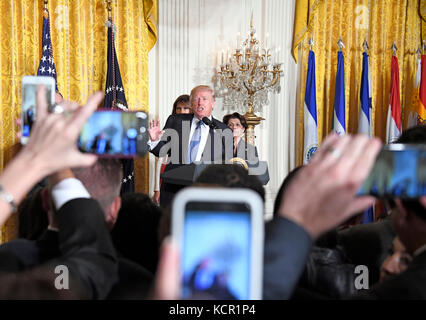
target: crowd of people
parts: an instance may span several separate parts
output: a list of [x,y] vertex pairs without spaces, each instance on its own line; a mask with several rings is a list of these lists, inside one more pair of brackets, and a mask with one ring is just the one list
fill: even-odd
[[[98,159],[94,154],[83,154],[76,147],[81,128],[103,99],[103,94],[98,92],[90,96],[84,108],[73,102],[63,101],[61,105],[68,115],[49,112],[43,88],[37,94],[37,114],[28,143],[6,166],[0,176],[0,226],[15,212],[20,216],[19,238],[0,245],[0,299],[179,299],[180,268],[179,251],[169,237],[172,211],[170,205],[175,194],[182,188],[163,181],[154,198],[139,193],[120,195],[122,176],[121,162],[115,159]],[[263,299],[425,299],[426,229],[426,196],[410,200],[395,198],[386,199],[387,214],[382,221],[341,229],[345,222],[373,205],[377,200],[370,196],[358,196],[357,192],[369,173],[382,146],[380,139],[359,135],[339,136],[332,134],[324,139],[321,146],[309,163],[292,171],[283,182],[275,201],[273,218],[265,223],[263,270]],[[193,183],[196,188],[214,185],[223,188],[250,188],[265,199],[265,190],[261,182],[243,167],[224,163],[234,156],[257,155],[257,151],[242,138],[247,125],[243,117],[237,113],[226,115],[222,122],[212,117],[214,98],[212,89],[207,86],[198,86],[187,96],[181,96],[176,100],[172,114],[162,129],[158,121],[151,121],[149,130],[151,153],[166,160],[165,172],[193,163],[209,164]],[[420,125],[404,131],[397,142],[426,144],[426,126]],[[357,266],[366,266],[369,271],[367,286],[357,286]],[[47,186],[34,186],[47,176]],[[177,131],[180,143],[172,143]]]

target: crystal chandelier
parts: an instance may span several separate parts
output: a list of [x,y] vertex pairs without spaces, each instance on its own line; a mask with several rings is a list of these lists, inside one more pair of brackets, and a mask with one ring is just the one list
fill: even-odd
[[267,42],[269,36],[266,35],[264,47],[259,49],[259,42],[256,38],[256,31],[253,25],[253,19],[251,17],[249,37],[240,44],[239,36],[237,36],[237,46],[234,53],[230,54],[229,49],[224,60],[224,51],[221,52],[221,63],[217,74],[218,84],[216,88],[217,96],[223,98],[224,107],[235,110],[246,112],[243,116],[247,119],[248,128],[246,131],[246,139],[249,143],[254,144],[254,126],[260,123],[264,118],[256,116],[254,112],[260,112],[263,106],[269,105],[269,93],[280,93],[280,77],[282,73],[281,64],[278,60],[279,48],[275,49],[275,53],[273,56]]

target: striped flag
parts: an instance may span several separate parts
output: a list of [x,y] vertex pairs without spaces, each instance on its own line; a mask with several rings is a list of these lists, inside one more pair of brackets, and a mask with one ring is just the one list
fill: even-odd
[[365,51],[363,54],[363,65],[361,81],[360,98],[359,120],[358,129],[358,133],[365,134],[372,138],[372,97],[371,82],[369,66],[369,59],[368,55]]
[[41,57],[37,73],[37,76],[49,76],[54,78],[55,82],[56,92],[58,92],[56,70],[54,62],[50,31],[49,12],[45,7],[43,14],[43,19],[42,42],[42,57]]
[[304,164],[307,164],[312,156],[318,148],[317,116],[316,93],[315,66],[315,54],[311,49],[309,53],[307,76],[305,93],[304,116]]
[[[371,118],[372,110],[372,98],[371,81],[369,67],[369,59],[368,54],[364,51],[363,58],[361,83],[360,96],[360,103],[359,118],[358,133],[365,134],[372,138],[372,116]],[[374,207],[369,207],[364,213],[361,222],[361,224],[369,223],[374,221]]]
[[[118,108],[124,111],[128,111],[127,104],[121,76],[116,53],[114,41],[115,31],[115,27],[110,16],[106,24],[108,28],[107,74],[104,104],[104,108],[112,108],[110,109]],[[120,196],[126,193],[134,193],[134,163],[133,159],[129,159],[122,159],[123,171],[123,178],[120,192]]]
[[[419,57],[416,62],[416,72],[414,81],[414,85],[412,93],[412,98],[409,115],[408,114],[407,128],[415,127],[418,123],[418,108],[420,107],[419,94],[419,90],[421,78],[421,60]],[[425,85],[426,83],[426,78],[425,80]]]
[[426,121],[426,55],[422,55],[421,58],[421,76],[419,94],[419,103],[417,111],[418,120],[418,124],[420,124]]
[[396,56],[392,56],[391,78],[390,99],[388,112],[387,119],[386,143],[392,143],[398,138],[401,133],[401,106],[400,102],[399,81],[399,75],[398,60]]
[[335,94],[334,107],[334,116],[333,129],[337,134],[342,135],[346,133],[345,118],[345,96],[344,73],[344,58],[343,54],[340,50],[338,53],[338,60],[336,78]]

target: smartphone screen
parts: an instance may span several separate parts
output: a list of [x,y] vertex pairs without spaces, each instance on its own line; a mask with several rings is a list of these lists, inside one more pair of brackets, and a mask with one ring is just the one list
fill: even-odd
[[144,156],[148,150],[148,146],[147,117],[146,113],[140,111],[134,112],[127,112],[108,110],[101,110],[93,113],[84,126],[81,132],[78,143],[79,148],[84,152],[94,153],[103,156],[131,157],[138,156]]
[[25,76],[22,78],[21,91],[21,100],[22,104],[21,111],[21,143],[25,144],[30,136],[31,130],[36,120],[36,102],[37,92],[40,86],[44,85],[46,89],[46,99],[47,103],[51,105],[54,103],[55,85],[54,79],[50,77]]
[[381,198],[397,197],[404,199],[414,199],[426,195],[426,146],[413,144],[389,144],[383,148],[376,159],[375,163],[372,170],[360,190],[359,195],[372,195]]
[[188,202],[185,209],[181,263],[182,283],[182,298],[189,299],[216,299],[233,300],[250,299],[251,251],[251,220],[250,208],[244,203],[194,202]]

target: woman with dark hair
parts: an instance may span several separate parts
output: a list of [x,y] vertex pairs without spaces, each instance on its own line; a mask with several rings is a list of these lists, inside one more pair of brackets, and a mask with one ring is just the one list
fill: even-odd
[[[159,204],[160,198],[160,187],[161,183],[160,179],[160,175],[164,170],[165,166],[167,162],[167,157],[162,157],[160,158],[156,158],[155,175],[155,179],[154,192],[153,201],[157,204]],[[172,115],[180,114],[191,114],[192,112],[190,101],[190,95],[185,94],[178,97],[173,104]]]
[[243,115],[236,112],[223,116],[223,123],[229,126],[233,130],[234,140],[234,146],[233,150],[234,152],[234,156],[249,161],[249,163],[254,164],[258,163],[258,155],[256,147],[248,143],[242,138],[245,132],[248,127],[246,120]]
[[173,105],[172,113],[173,115],[178,114],[188,114],[192,113],[191,106],[189,100],[190,99],[189,95],[185,94],[184,95],[180,95],[175,101]]

